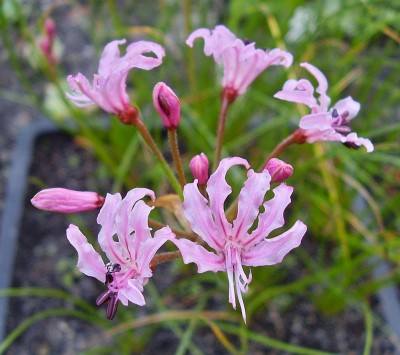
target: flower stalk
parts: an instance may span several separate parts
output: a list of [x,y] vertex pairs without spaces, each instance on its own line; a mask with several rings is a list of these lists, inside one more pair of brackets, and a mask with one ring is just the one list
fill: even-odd
[[215,171],[219,163],[221,156],[221,151],[222,149],[224,132],[228,109],[230,104],[233,100],[230,99],[229,96],[224,94],[225,91],[223,91],[221,102],[221,106],[218,121],[217,135],[216,146],[214,157],[213,167],[213,171]]
[[168,135],[170,147],[174,162],[177,172],[179,181],[182,188],[186,185],[187,182],[183,168],[181,157],[179,150],[177,135],[177,130],[175,129],[169,129],[168,131]]

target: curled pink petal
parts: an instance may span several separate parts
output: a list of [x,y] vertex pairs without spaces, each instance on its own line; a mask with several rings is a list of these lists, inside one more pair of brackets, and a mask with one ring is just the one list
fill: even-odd
[[[128,73],[132,68],[139,68],[145,70],[149,70],[160,65],[165,52],[161,46],[155,43],[146,41],[141,41],[130,44],[126,49],[126,53],[121,57],[119,46],[127,42],[123,39],[112,41],[106,45],[101,56],[99,64],[98,73],[94,75],[93,81],[91,85],[87,78],[79,73],[74,77],[70,75],[67,79],[73,93],[67,93],[67,97],[78,107],[82,107],[94,104],[110,114],[120,115],[130,109],[129,97],[126,91],[126,81]],[[143,55],[146,53],[153,53],[156,57]]]
[[207,56],[213,55],[214,59],[216,63],[222,63],[224,70],[224,75],[222,81],[222,85],[226,94],[232,100],[245,92],[250,84],[268,67],[272,65],[282,65],[287,67],[292,64],[293,58],[291,54],[278,48],[270,50],[266,50],[256,49],[254,43],[246,43],[239,39],[228,29],[225,26],[219,25],[212,30],[202,28],[195,31],[189,36],[186,42],[189,46],[193,46],[194,39],[200,38],[204,38],[204,51]]
[[343,143],[350,148],[357,148],[362,145],[367,149],[367,152],[372,152],[374,148],[370,140],[363,138],[358,138],[356,134],[350,129],[350,122],[358,113],[361,105],[350,97],[340,100],[329,110],[330,99],[327,95],[328,83],[326,78],[320,70],[314,66],[308,63],[302,63],[301,66],[308,70],[316,79],[318,83],[316,91],[319,94],[318,101],[314,96],[312,85],[308,80],[302,79],[297,81],[292,79],[288,80],[284,85],[283,89],[273,96],[279,99],[304,104],[311,108],[311,113],[302,118],[299,125],[302,130],[306,142],[311,143],[322,141],[338,141]]
[[299,246],[304,235],[305,235],[307,228],[301,221],[297,221],[292,228],[285,232],[279,236],[269,239],[264,239],[258,244],[249,250],[242,253],[242,261],[244,265],[251,266],[256,266],[273,265],[281,262],[286,255],[293,249]]
[[77,266],[80,271],[88,276],[96,278],[101,282],[105,282],[105,278],[106,268],[102,260],[100,255],[96,252],[91,244],[89,244],[85,236],[81,232],[77,226],[71,224],[67,230],[67,237],[69,241],[74,247],[78,253],[78,261]]

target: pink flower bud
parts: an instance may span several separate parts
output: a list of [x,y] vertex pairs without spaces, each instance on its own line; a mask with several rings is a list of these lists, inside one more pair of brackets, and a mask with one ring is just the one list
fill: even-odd
[[288,164],[281,160],[276,158],[273,158],[269,160],[264,169],[265,169],[270,173],[271,177],[271,181],[272,183],[276,182],[280,182],[285,180],[290,177],[293,173],[293,167],[289,164]]
[[197,155],[190,160],[189,166],[194,178],[198,180],[199,185],[203,185],[207,182],[209,177],[208,173],[209,165],[208,159],[204,153],[200,153],[202,154]]
[[56,26],[54,22],[51,18],[47,18],[45,22],[45,31],[46,35],[51,42],[53,42],[56,34]]
[[164,82],[158,82],[154,88],[153,93],[153,103],[155,108],[160,116],[165,127],[170,130],[176,129],[179,124],[180,118],[180,104],[179,99],[172,90]]
[[54,22],[51,18],[47,18],[44,25],[44,30],[45,34],[44,35],[39,41],[39,47],[43,54],[46,58],[50,64],[54,64],[57,62],[57,58],[55,56],[53,52],[53,46],[55,38],[56,32],[56,26]]
[[39,192],[31,199],[31,203],[37,208],[43,210],[68,214],[69,213],[73,213],[93,210],[102,207],[104,203],[104,197],[100,196],[98,193],[89,191],[77,191],[60,188],[49,188],[51,189],[46,189]]

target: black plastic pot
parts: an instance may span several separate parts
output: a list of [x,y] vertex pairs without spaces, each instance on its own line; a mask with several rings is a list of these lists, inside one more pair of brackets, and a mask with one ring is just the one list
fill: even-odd
[[[15,256],[24,205],[24,199],[27,187],[27,180],[32,158],[34,144],[37,138],[41,135],[58,131],[57,127],[47,120],[44,119],[36,122],[24,130],[17,139],[12,158],[6,190],[3,213],[1,220],[0,247],[0,289],[11,287]],[[8,298],[0,297],[0,343],[4,338],[6,326],[8,303]]]

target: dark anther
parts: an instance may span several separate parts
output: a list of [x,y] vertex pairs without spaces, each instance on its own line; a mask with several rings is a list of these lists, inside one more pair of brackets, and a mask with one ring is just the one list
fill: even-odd
[[358,149],[361,147],[353,142],[346,142],[342,144],[348,148],[357,149]]
[[108,290],[106,291],[105,291],[97,297],[96,301],[96,305],[99,306],[100,306],[109,301],[115,292]]
[[106,315],[109,320],[113,320],[116,314],[118,306],[118,299],[116,294],[114,293],[111,297],[108,303],[106,311]]
[[106,279],[105,284],[107,285],[113,282],[114,278],[111,273],[107,272],[106,275]]
[[337,109],[333,109],[332,113],[332,117],[335,118],[337,118],[339,115]]

